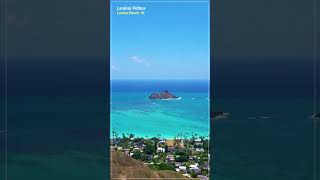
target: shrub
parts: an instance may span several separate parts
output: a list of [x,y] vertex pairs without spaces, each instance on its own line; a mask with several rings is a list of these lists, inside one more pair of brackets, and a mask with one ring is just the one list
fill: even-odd
[[176,157],[176,161],[179,162],[187,162],[189,158],[187,157],[189,156],[183,155],[178,156],[180,157]]
[[165,163],[159,163],[161,164],[157,164],[157,169],[160,170],[175,170],[173,166]]
[[198,175],[196,173],[192,172],[191,172],[190,176],[193,178],[197,178]]
[[141,158],[142,160],[142,153],[140,151],[137,151],[133,152],[132,158],[140,160]]

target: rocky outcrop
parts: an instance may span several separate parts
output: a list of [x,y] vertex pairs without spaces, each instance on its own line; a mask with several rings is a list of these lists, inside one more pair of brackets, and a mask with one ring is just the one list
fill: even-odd
[[165,90],[165,91],[158,93],[152,93],[149,97],[149,99],[175,99],[180,98],[176,96],[169,92],[170,91]]
[[214,119],[218,119],[229,118],[227,117],[231,114],[230,113],[220,112],[215,112],[211,111],[210,114],[210,118]]

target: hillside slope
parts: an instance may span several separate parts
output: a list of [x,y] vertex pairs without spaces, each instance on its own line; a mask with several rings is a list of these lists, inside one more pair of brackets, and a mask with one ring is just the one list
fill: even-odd
[[141,162],[123,154],[123,153],[115,151],[112,151],[111,168],[111,177],[114,178],[119,179],[119,178],[124,180],[128,178],[149,178],[153,179],[168,178],[185,178],[182,175],[173,171],[165,171],[167,170],[159,171],[155,171],[151,169],[147,166],[145,165]]

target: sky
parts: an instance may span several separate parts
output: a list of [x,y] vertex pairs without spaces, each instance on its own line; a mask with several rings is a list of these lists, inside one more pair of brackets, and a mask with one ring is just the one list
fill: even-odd
[[[110,66],[112,79],[209,79],[209,64],[210,59],[209,50],[209,35],[210,31],[209,26],[209,2],[159,2],[137,3],[114,2],[112,3],[111,18],[111,62]],[[116,8],[122,6],[133,6],[131,5],[146,6],[145,15],[116,15]]]
[[[303,63],[305,57],[312,57],[313,41],[313,0],[254,0],[225,0],[221,1],[212,1],[213,8],[212,11],[214,47],[214,52],[212,55],[216,58],[226,58],[223,63],[232,65],[233,62],[244,61],[244,57],[252,57],[247,62],[253,59],[263,57],[303,57],[297,63]],[[101,0],[71,0],[67,1],[63,0],[48,1],[38,0],[32,0],[28,1],[8,1],[8,17],[10,20],[8,28],[8,52],[10,56],[32,57],[36,56],[47,57],[104,57],[108,55],[107,51],[108,47],[108,7],[109,1]],[[320,34],[320,23],[318,22],[317,34]],[[320,9],[320,3],[317,3],[317,9]],[[318,10],[317,16],[320,20],[320,14]],[[320,36],[317,36],[317,41],[320,42]]]
[[[212,22],[213,20],[211,55],[211,79],[214,83],[215,91],[217,95],[230,91],[226,96],[234,95],[234,93],[242,94],[239,88],[246,89],[249,95],[257,89],[276,88],[271,92],[279,92],[279,95],[287,94],[287,88],[292,89],[309,87],[313,80],[313,72],[314,14],[313,0],[240,0],[224,0],[222,1],[212,1]],[[32,66],[36,67],[47,73],[50,78],[74,73],[74,79],[79,79],[79,89],[83,89],[80,83],[87,79],[89,84],[94,81],[109,79],[108,75],[104,76],[103,73],[109,73],[109,46],[108,7],[109,1],[99,0],[88,1],[84,0],[58,0],[54,1],[33,0],[29,1],[8,1],[8,55],[16,57]],[[146,59],[151,63],[151,67],[154,67],[153,57],[142,53],[132,53],[125,58],[136,56]],[[17,71],[14,64],[10,63],[9,77],[13,77]],[[284,82],[290,82],[290,86],[282,91],[278,85]],[[317,21],[316,35],[320,33],[320,21]],[[4,26],[0,26],[3,31],[0,32],[1,40],[4,40]],[[41,83],[51,87],[52,81],[41,81]],[[320,48],[316,48],[318,62],[320,62]],[[41,88],[32,88],[29,84],[30,92]],[[320,43],[320,36],[318,35],[316,41]],[[38,57],[38,62],[30,61]],[[320,9],[320,3],[317,3],[317,9]],[[320,19],[319,10],[316,15]],[[64,70],[58,69],[66,66]],[[27,86],[19,89],[25,90]],[[191,13],[197,10],[195,7]],[[29,71],[23,75],[29,75]],[[42,73],[40,77],[46,77]],[[91,78],[94,74],[96,78]]]

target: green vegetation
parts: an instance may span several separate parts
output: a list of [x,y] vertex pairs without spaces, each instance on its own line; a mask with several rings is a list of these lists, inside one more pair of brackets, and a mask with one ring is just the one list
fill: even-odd
[[190,176],[193,178],[197,178],[198,175],[196,173],[192,172],[191,172]]
[[185,152],[181,151],[179,152],[177,152],[175,153],[176,157],[175,155],[176,162],[187,162],[189,159],[188,153],[187,155]]
[[146,145],[143,151],[144,151],[145,154],[150,155],[154,154],[156,152],[155,145],[151,142],[146,142]]
[[131,156],[131,157],[135,159],[139,159],[137,160],[142,159],[143,154],[139,151],[136,151],[132,153],[134,154]]
[[[198,137],[194,133],[190,139],[181,135],[177,136],[177,138],[172,140],[161,139],[161,135],[152,138],[146,139],[148,138],[135,137],[134,134],[122,134],[122,138],[119,138],[117,133],[113,132],[113,139],[111,139],[112,145],[112,149],[121,152],[127,156],[131,156],[133,159],[137,160],[146,165],[150,170],[159,171],[172,172],[175,174],[183,174],[194,178],[200,175],[203,177],[209,177],[209,160],[210,162],[209,153],[209,140],[204,137]],[[174,172],[177,171],[178,173]]]
[[166,163],[161,163],[154,166],[159,170],[173,170],[174,171],[175,170],[174,166],[171,165]]

